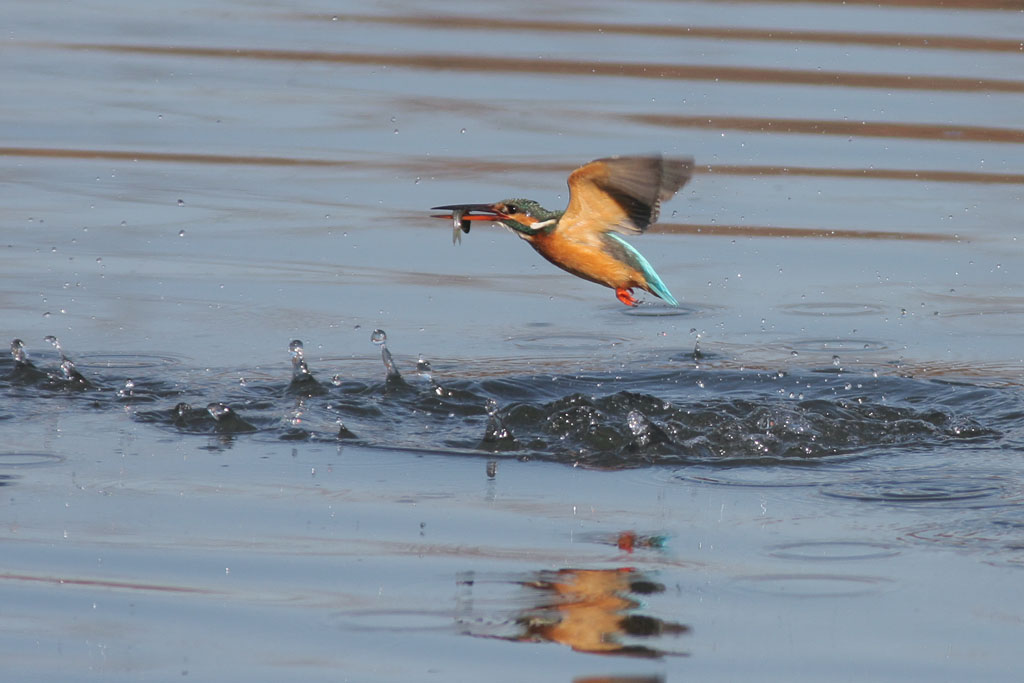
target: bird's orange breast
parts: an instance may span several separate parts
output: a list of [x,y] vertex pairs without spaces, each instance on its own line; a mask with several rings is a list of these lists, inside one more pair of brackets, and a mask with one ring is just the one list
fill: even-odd
[[616,259],[598,243],[584,242],[563,238],[556,232],[550,233],[540,233],[533,236],[530,242],[537,252],[557,266],[581,278],[613,288],[627,288],[638,287],[646,289],[646,279],[642,273],[628,264]]

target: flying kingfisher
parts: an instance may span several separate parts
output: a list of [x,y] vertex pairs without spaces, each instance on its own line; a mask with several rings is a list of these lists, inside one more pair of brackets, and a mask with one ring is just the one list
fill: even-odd
[[633,288],[641,288],[675,307],[679,304],[646,259],[620,235],[642,233],[659,218],[660,202],[669,200],[691,177],[693,166],[692,158],[665,158],[661,156],[619,156],[595,160],[575,170],[568,178],[569,202],[565,211],[547,210],[531,199],[508,199],[492,204],[464,204],[439,206],[432,209],[453,212],[432,217],[453,219],[457,238],[460,230],[469,233],[472,221],[490,221],[502,224],[513,231],[550,262],[576,276],[614,289],[618,299],[629,307],[638,305],[632,294]]

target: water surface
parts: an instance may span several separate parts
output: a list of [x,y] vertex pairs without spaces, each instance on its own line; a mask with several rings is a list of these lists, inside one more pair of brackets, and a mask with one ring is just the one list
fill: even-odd
[[[104,1],[5,7],[0,147],[2,332],[24,343],[0,362],[0,489],[3,495],[0,656],[16,680],[214,679],[437,680],[1013,680],[1022,665],[1024,522],[1021,194],[1024,183],[1022,4],[1015,2],[530,3],[399,3],[361,8],[265,3],[130,4]],[[606,290],[557,271],[504,230],[479,225],[453,249],[448,222],[429,219],[428,206],[529,196],[552,208],[566,203],[565,176],[580,163],[612,153],[693,155],[698,171],[648,234],[635,240],[682,304],[673,310],[651,300],[627,310]]]

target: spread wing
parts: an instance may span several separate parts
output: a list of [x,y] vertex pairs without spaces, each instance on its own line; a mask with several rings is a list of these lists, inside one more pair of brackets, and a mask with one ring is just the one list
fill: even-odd
[[691,178],[694,161],[690,158],[664,158],[660,156],[626,156],[599,159],[582,166],[571,174],[568,180],[571,199],[557,229],[567,237],[573,237],[582,241],[590,241],[599,234],[612,231],[628,234],[642,233],[658,219],[661,202],[669,199]]

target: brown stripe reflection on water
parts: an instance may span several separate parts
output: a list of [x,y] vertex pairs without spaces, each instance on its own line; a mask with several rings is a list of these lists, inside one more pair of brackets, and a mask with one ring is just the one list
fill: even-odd
[[[878,33],[834,31],[817,31],[782,28],[765,29],[732,27],[632,24],[574,21],[568,22],[522,19],[505,17],[499,18],[444,15],[424,16],[382,16],[342,14],[338,15],[301,15],[305,19],[427,27],[447,30],[458,29],[491,31],[500,30],[519,30],[537,32],[630,35],[654,37],[714,39],[718,40],[792,42],[953,50],[1005,52],[1022,52],[1022,43],[1018,40],[983,38],[967,36]],[[987,9],[1024,9],[1024,3],[998,2],[988,3],[963,0],[961,4],[964,8]],[[920,2],[889,3],[870,2],[871,6],[901,4],[912,6],[940,6],[948,9],[957,2],[930,3]]]
[[38,43],[40,47],[74,50],[158,56],[180,56],[205,58],[319,62],[441,71],[461,71],[481,73],[534,73],[591,77],[619,77],[752,83],[766,83],[902,90],[925,90],[951,92],[997,92],[1024,93],[1024,81],[1007,79],[904,74],[869,73],[696,64],[638,63],[616,63],[580,60],[431,54],[358,53],[274,49],[74,43]]
[[[567,174],[577,166],[564,163],[493,161],[457,158],[445,159],[437,158],[397,162],[269,156],[227,155],[204,153],[143,151],[136,150],[43,148],[27,147],[0,147],[0,157],[16,157],[131,161],[146,162],[270,166],[345,167],[388,170],[416,174],[428,172],[437,177],[465,177],[485,173],[515,172]],[[698,173],[738,176],[799,176],[876,179],[934,182],[993,184],[1024,184],[1024,173],[1005,173],[962,171],[867,168],[824,168],[792,166],[703,164],[693,170]]]
[[724,116],[690,116],[655,114],[627,114],[622,117],[629,121],[674,128],[704,128],[748,131],[772,134],[809,134],[947,141],[960,141],[1006,143],[1024,143],[1024,129],[952,124],[859,121],[855,120],[825,120]]
[[937,242],[956,242],[961,240],[957,236],[938,233],[922,233],[874,230],[863,230],[769,226],[659,223],[650,228],[650,233],[660,233],[713,236],[748,237],[819,238],[922,241]]
[[[145,162],[272,166],[324,166],[383,169],[420,173],[430,171],[436,176],[447,171],[456,175],[473,174],[483,171],[499,172],[508,170],[559,173],[571,171],[573,166],[558,164],[491,163],[487,164],[472,160],[434,160],[418,162],[390,163],[274,157],[258,157],[187,153],[166,153],[111,150],[68,150],[41,148],[0,148],[0,156],[19,156],[45,158],[124,160]],[[895,231],[710,224],[662,223],[652,226],[651,232],[713,236],[781,237],[935,241],[958,241],[956,236],[937,233],[916,233]],[[926,171],[905,171],[878,169],[824,169],[776,167],[703,165],[695,168],[696,172],[741,176],[778,175],[806,175],[854,178],[882,178],[926,181],[973,182],[1010,182],[1024,184],[1024,174],[1012,179],[1007,179],[1008,174],[987,174],[995,178],[985,178],[986,174]],[[408,216],[412,221],[420,215],[416,214]]]

